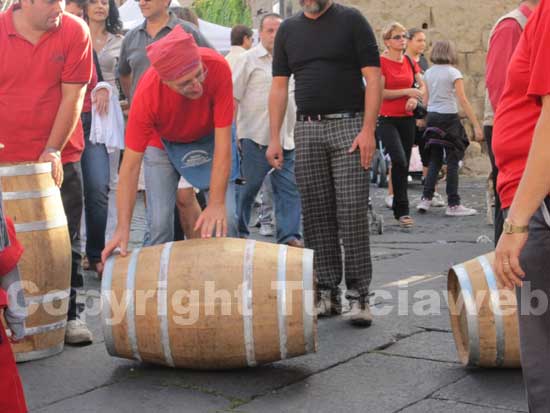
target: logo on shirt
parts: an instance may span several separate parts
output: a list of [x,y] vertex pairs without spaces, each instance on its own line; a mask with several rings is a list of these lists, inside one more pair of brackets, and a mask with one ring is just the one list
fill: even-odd
[[65,59],[66,58],[62,55],[55,55],[51,57],[52,64],[53,63],[64,63]]
[[181,160],[182,168],[191,168],[200,166],[209,163],[212,159],[210,155],[207,151],[203,150],[192,150],[184,155]]

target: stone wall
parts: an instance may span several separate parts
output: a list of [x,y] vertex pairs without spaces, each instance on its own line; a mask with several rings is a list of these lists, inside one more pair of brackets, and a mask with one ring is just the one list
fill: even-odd
[[400,7],[395,7],[396,2],[389,0],[346,0],[341,3],[358,8],[365,15],[376,31],[377,37],[381,46],[380,33],[386,23],[397,20],[408,28],[415,27],[425,28],[428,36],[428,45],[439,39],[447,39],[454,42],[459,53],[459,69],[464,73],[466,92],[478,117],[482,122],[485,91],[485,81],[484,77],[486,52],[489,33],[496,20],[505,13],[518,6],[519,0],[486,0],[482,1],[472,0],[400,0]]

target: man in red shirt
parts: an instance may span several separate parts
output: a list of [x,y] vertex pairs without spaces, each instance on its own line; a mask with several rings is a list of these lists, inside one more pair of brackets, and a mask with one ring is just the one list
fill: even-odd
[[484,122],[484,133],[492,166],[492,176],[495,199],[494,212],[495,246],[502,232],[503,219],[500,199],[497,192],[497,181],[498,171],[496,167],[492,148],[493,118],[503,91],[505,82],[508,65],[515,50],[528,19],[539,0],[523,0],[518,8],[500,17],[490,34],[486,64],[486,88]]
[[493,134],[493,149],[499,173],[497,187],[502,204],[503,212],[506,217],[495,255],[495,272],[501,285],[511,289],[517,286],[518,311],[521,359],[524,380],[526,385],[530,413],[547,413],[550,405],[550,360],[548,356],[550,337],[550,312],[548,308],[550,285],[548,274],[548,252],[550,244],[550,214],[548,210],[550,203],[550,175],[547,168],[550,163],[550,89],[550,54],[547,50],[550,39],[550,0],[542,0],[531,16],[510,63],[504,90],[496,112]]
[[160,179],[154,184],[162,189],[160,199],[148,199],[148,206],[156,219],[171,219],[155,210],[173,203],[180,175],[195,187],[209,192],[208,206],[200,215],[194,230],[201,228],[201,237],[210,237],[215,230],[216,236],[237,235],[234,184],[228,182],[235,177],[235,167],[230,177],[232,161],[231,146],[231,126],[233,118],[233,97],[231,71],[228,64],[223,57],[213,50],[197,46],[192,36],[178,26],[165,37],[147,47],[148,56],[152,66],[142,77],[133,99],[126,131],[126,150],[119,176],[119,190],[117,199],[118,223],[113,238],[106,246],[102,254],[103,262],[118,245],[123,256],[127,253],[131,218],[134,205],[141,162],[145,149],[150,146],[165,150],[172,166],[162,174],[153,174]]
[[[29,162],[50,162],[52,166],[52,175],[61,192],[71,238],[74,245],[78,240],[79,227],[82,211],[82,195],[80,158],[84,145],[82,129],[79,119],[86,84],[90,81],[92,70],[92,48],[88,28],[82,20],[63,13],[64,0],[22,0],[0,16],[0,126],[0,140],[6,147],[0,154],[0,163]],[[76,288],[82,286],[82,278],[78,271],[80,256],[77,247],[73,245],[71,292],[65,341],[73,343],[91,341],[91,334],[83,322],[77,319]]]

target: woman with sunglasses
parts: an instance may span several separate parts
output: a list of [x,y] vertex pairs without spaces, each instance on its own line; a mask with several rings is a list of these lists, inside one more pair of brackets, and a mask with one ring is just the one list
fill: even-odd
[[[112,211],[108,214],[109,206],[109,191],[114,191],[116,187],[118,166],[120,152],[116,150],[109,154],[105,144],[91,143],[89,133],[85,141],[85,149],[82,156],[82,166],[84,187],[86,230],[86,251],[91,269],[101,275],[103,268],[101,261],[101,253],[105,244],[105,234],[109,215],[111,227],[116,226],[116,212]],[[85,9],[85,19],[89,25],[95,56],[95,67],[100,79],[111,86],[111,93],[119,94],[116,79],[116,69],[120,54],[123,37],[120,33],[122,29],[122,23],[114,0],[90,0]],[[96,111],[100,116],[108,113],[110,100],[106,94],[96,94],[94,101]]]
[[[383,94],[383,99],[378,122],[377,133],[391,159],[391,181],[394,195],[392,205],[394,216],[403,228],[409,228],[414,226],[414,220],[409,214],[409,202],[407,192],[407,184],[408,170],[412,147],[414,143],[416,126],[413,112],[422,98],[424,86],[418,64],[406,58],[404,52],[407,42],[407,33],[405,27],[394,21],[383,30],[382,37],[386,50],[381,57],[381,70],[384,87]],[[418,84],[418,88],[414,87],[413,83]]]

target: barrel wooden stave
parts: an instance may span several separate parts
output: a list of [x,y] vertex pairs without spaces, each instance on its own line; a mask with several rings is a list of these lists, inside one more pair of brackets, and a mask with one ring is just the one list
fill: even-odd
[[[507,290],[499,289],[492,267],[494,260],[494,253],[490,253],[456,266],[449,271],[448,283],[449,305],[451,324],[459,358],[464,365],[483,367],[520,367],[519,348],[519,337],[515,293]],[[472,301],[470,305],[464,299],[464,295],[471,287]],[[465,301],[460,309],[461,300]]]
[[[128,309],[123,321],[110,327],[106,323],[105,317],[119,316],[111,306],[104,311],[104,327],[106,331],[106,345],[112,355],[172,366],[203,369],[226,369],[266,363],[316,350],[316,324],[314,316],[310,316],[312,349],[307,349],[304,337],[303,306],[303,294],[301,290],[292,290],[289,281],[302,282],[304,250],[256,242],[225,238],[213,240],[194,240],[141,249],[134,258],[135,266],[135,288],[132,293],[134,304],[133,321]],[[127,276],[133,261],[131,257],[114,259],[111,272],[104,280],[102,287],[104,298],[111,284],[114,296],[120,300],[131,276]],[[179,315],[170,302],[178,291],[196,291],[200,302],[191,310],[198,312],[198,318],[193,325],[181,325],[175,321]],[[278,297],[279,292],[272,285],[281,269],[286,281],[286,305],[292,309],[288,317],[278,318],[278,308],[284,304]],[[224,303],[230,303],[230,313],[222,316],[222,300],[218,298],[213,304],[205,302],[206,281],[213,282],[212,290],[226,291],[230,294]],[[250,291],[252,315],[247,321],[238,310],[245,304],[246,289],[240,288],[246,270],[250,271],[251,283]],[[170,260],[165,260],[167,289],[159,301],[159,272],[163,250]],[[139,291],[154,291],[147,303],[145,314],[136,314]],[[282,327],[286,333],[286,351],[283,355],[279,332]],[[280,256],[286,257],[286,265],[278,265]],[[163,318],[160,306],[167,302]],[[184,296],[180,303],[186,307],[188,302]],[[135,333],[135,340],[130,337],[133,329]],[[248,252],[249,259],[244,258]]]
[[[68,308],[71,265],[71,248],[64,210],[59,191],[52,180],[49,164],[16,164],[12,165],[0,165],[0,177],[4,200],[5,213],[13,219],[16,229],[18,239],[26,250],[18,263],[28,306],[29,315],[26,321],[27,336],[22,341],[12,345],[17,361],[27,361],[45,357],[59,353],[63,348],[66,319],[66,309]],[[52,301],[48,294],[61,292],[61,297]],[[47,229],[39,229],[47,223],[54,227]],[[49,314],[48,308],[55,309],[55,314]],[[59,327],[45,332],[40,332],[53,327],[52,325]],[[14,171],[21,171],[22,175],[13,175]],[[47,302],[42,303],[44,296]]]

